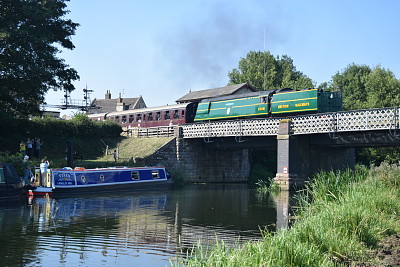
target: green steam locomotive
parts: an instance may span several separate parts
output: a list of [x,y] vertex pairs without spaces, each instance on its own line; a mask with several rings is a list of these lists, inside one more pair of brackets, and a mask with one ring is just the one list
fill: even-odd
[[294,115],[317,113],[333,112],[342,110],[342,99],[341,92],[331,92],[318,89],[308,89],[296,90],[285,88],[275,90],[254,92],[238,95],[234,95],[204,99],[198,105],[194,120],[196,122],[215,120],[261,117],[284,117]]

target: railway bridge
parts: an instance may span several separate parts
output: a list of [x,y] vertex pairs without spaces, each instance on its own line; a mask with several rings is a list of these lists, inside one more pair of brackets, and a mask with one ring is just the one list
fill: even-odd
[[400,107],[339,112],[307,115],[283,118],[246,119],[227,121],[218,121],[181,125],[178,130],[177,138],[154,157],[161,163],[180,167],[191,180],[213,182],[234,181],[239,182],[247,180],[250,171],[249,150],[258,149],[276,148],[277,163],[275,181],[284,189],[288,190],[296,187],[300,187],[314,174],[320,170],[335,170],[355,167],[355,148],[362,147],[396,146],[400,144]]

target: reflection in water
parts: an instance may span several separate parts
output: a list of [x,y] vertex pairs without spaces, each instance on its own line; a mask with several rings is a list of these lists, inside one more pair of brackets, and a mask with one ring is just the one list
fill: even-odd
[[198,240],[203,244],[213,244],[216,237],[230,247],[246,241],[261,238],[260,229],[274,230],[286,225],[282,218],[288,218],[284,206],[289,197],[283,197],[279,200],[259,196],[245,185],[192,185],[183,189],[154,192],[104,195],[79,198],[34,198],[29,206],[27,203],[10,206],[0,206],[0,255],[3,265],[46,266],[50,265],[107,266],[116,264],[132,266],[169,266],[169,260],[182,251],[186,251],[196,245]]

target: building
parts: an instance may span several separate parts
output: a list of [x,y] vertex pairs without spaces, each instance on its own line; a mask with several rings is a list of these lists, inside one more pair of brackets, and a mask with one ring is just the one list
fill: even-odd
[[111,94],[110,90],[107,90],[104,99],[94,99],[91,104],[91,108],[89,110],[89,114],[102,113],[106,113],[111,112],[128,110],[132,109],[147,108],[142,96],[135,98],[122,98],[120,93],[118,98],[111,98]]
[[251,92],[255,92],[257,90],[251,86],[247,83],[243,83],[241,84],[230,85],[228,86],[222,87],[204,90],[190,92],[182,97],[176,100],[178,104],[190,102],[199,102],[204,99],[214,97],[233,95]]
[[41,112],[41,116],[42,118],[47,117],[49,117],[58,118],[59,120],[61,112],[57,111],[51,111],[45,110],[47,111],[43,111]]

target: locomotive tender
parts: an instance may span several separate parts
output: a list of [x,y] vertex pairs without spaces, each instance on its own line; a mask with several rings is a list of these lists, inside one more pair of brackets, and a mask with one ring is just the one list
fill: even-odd
[[94,114],[87,115],[91,120],[113,120],[118,122],[124,127],[148,127],[169,126],[197,122],[243,118],[284,117],[294,115],[316,113],[333,112],[342,110],[342,99],[341,92],[331,92],[318,89],[311,89],[295,90],[287,88],[273,90],[253,92],[249,93],[204,99],[199,103],[187,103],[149,108],[137,109],[106,113]]

